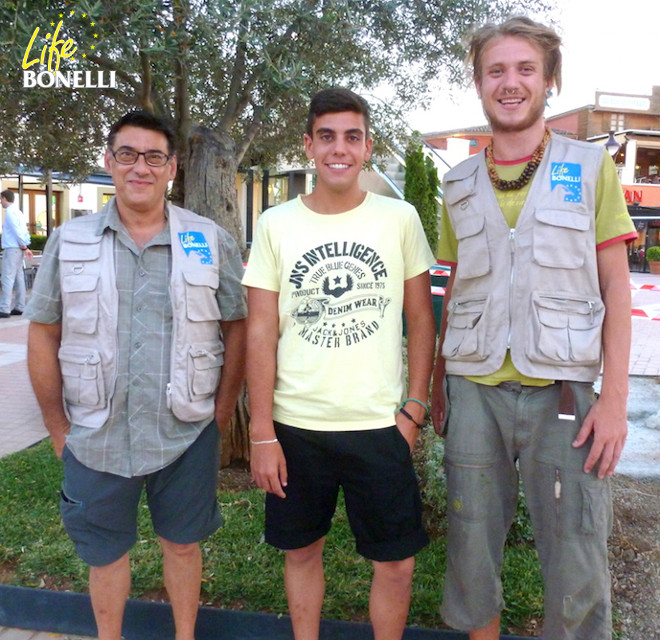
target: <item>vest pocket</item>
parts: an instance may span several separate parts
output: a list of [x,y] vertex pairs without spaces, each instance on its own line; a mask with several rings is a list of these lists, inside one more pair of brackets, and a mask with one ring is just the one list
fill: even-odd
[[224,345],[219,343],[211,344],[194,344],[190,346],[188,353],[189,374],[188,378],[190,400],[198,400],[207,398],[215,394],[219,382],[223,360]]
[[99,295],[98,290],[99,276],[95,274],[82,274],[78,275],[66,275],[62,281],[62,291],[66,306],[65,317],[69,330],[77,333],[88,334],[94,334],[97,328],[99,313]]
[[217,321],[221,319],[221,316],[215,293],[218,285],[218,273],[209,269],[197,272],[192,271],[184,272],[185,288],[186,310],[186,315],[189,320],[194,322],[211,321]]
[[590,214],[572,210],[550,209],[536,209],[535,216],[540,225],[535,226],[533,240],[533,258],[541,266],[552,268],[575,269],[582,267],[585,261],[586,247],[591,221]]
[[486,341],[486,322],[483,318],[488,306],[488,296],[483,296],[475,298],[459,298],[451,300],[448,309],[448,322],[445,337],[442,348],[442,354],[444,358],[456,361],[481,361],[487,358],[488,352]]
[[64,398],[69,404],[90,408],[99,409],[106,406],[105,384],[102,372],[100,353],[96,350],[70,345],[62,345],[60,349],[58,355],[62,373]]
[[491,268],[485,221],[485,217],[481,215],[469,215],[455,220],[455,234],[458,241],[457,266],[457,276],[466,279],[481,277],[489,273]]
[[544,364],[593,365],[600,361],[601,351],[601,333],[604,314],[604,306],[601,300],[585,298],[562,298],[534,293],[532,297],[532,330],[529,334],[528,353],[530,360]]

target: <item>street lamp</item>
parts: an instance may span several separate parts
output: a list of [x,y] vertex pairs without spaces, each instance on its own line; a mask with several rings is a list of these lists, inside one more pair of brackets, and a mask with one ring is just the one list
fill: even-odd
[[615,134],[614,130],[610,130],[608,139],[605,143],[605,148],[608,152],[613,158],[621,147],[621,145],[616,139],[614,134]]

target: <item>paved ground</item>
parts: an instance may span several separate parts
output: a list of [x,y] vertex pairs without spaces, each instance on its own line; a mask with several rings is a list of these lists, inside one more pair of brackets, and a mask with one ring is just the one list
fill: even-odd
[[[36,400],[30,386],[26,364],[26,347],[28,322],[20,317],[13,317],[9,319],[0,319],[0,387],[2,398],[0,421],[0,457],[33,445],[47,436]],[[633,336],[629,375],[660,378],[660,277],[647,274],[631,274],[631,288],[633,303]],[[64,640],[83,640],[83,636],[65,635],[0,627],[0,640],[50,640],[57,638]]]

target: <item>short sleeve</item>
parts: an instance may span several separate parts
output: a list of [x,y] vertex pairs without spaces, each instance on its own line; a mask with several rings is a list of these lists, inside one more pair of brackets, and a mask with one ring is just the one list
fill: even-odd
[[596,240],[597,248],[601,248],[615,241],[623,241],[633,239],[637,237],[634,224],[628,212],[615,165],[608,153],[603,152],[603,159],[600,170],[596,193]]
[[278,276],[279,270],[269,225],[270,216],[265,212],[259,219],[256,226],[252,245],[242,285],[280,292],[280,284]]
[[445,205],[443,201],[440,223],[440,230],[437,251],[437,258],[440,263],[455,265],[458,259],[458,243]]
[[57,227],[51,234],[45,246],[33,285],[29,301],[25,311],[25,317],[34,322],[45,324],[60,324],[62,319],[62,302],[60,284],[59,258],[60,236],[61,227]]
[[245,291],[241,283],[244,270],[240,252],[236,243],[232,236],[221,227],[217,227],[219,254],[219,265],[220,273],[218,289],[216,295],[222,318],[225,322],[242,319],[247,316],[247,307]]

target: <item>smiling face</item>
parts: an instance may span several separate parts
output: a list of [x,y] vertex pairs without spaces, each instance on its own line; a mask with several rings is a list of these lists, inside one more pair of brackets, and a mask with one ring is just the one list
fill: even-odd
[[316,190],[324,190],[342,195],[358,189],[358,178],[364,163],[370,159],[373,141],[367,137],[366,128],[363,115],[352,110],[334,113],[327,113],[317,117],[314,121],[312,135],[304,134],[304,144],[307,157],[314,161],[317,172]]
[[[172,157],[164,166],[154,167],[147,164],[142,154],[134,165],[124,165],[117,162],[110,151],[106,148],[105,159],[105,169],[111,174],[116,191],[117,206],[120,213],[148,214],[163,210],[165,193],[169,182],[176,175],[176,156]],[[118,130],[113,143],[113,150],[116,151],[124,146],[139,152],[158,151],[168,154],[168,148],[166,136],[160,132],[139,127],[125,126]]]
[[485,113],[494,133],[523,131],[542,125],[547,93],[552,88],[552,81],[544,78],[544,56],[542,50],[526,38],[511,36],[505,36],[494,40],[486,46],[482,54],[480,79],[476,80],[476,87]]

